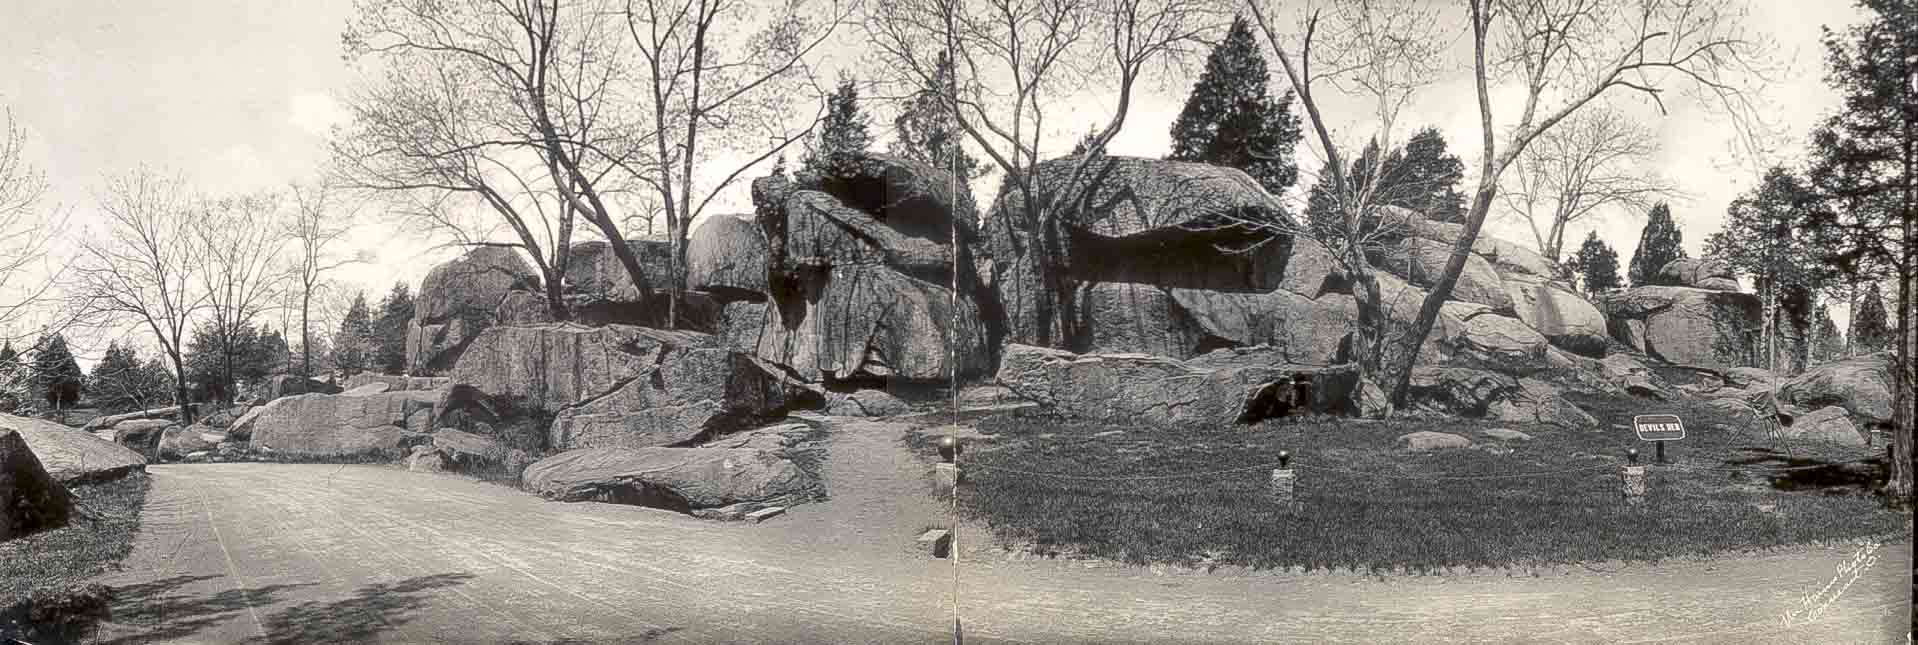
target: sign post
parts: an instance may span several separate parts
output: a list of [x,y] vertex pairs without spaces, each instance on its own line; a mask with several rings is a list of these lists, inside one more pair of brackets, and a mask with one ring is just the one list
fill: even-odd
[[1685,435],[1681,420],[1676,415],[1664,414],[1638,415],[1633,418],[1633,427],[1640,441],[1654,442],[1656,446],[1656,463],[1662,464],[1666,463],[1664,444],[1670,441],[1682,440]]

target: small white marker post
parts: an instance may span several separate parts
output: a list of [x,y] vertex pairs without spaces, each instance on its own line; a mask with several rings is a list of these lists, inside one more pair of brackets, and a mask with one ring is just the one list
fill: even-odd
[[1302,505],[1296,497],[1296,472],[1289,467],[1290,453],[1282,450],[1279,454],[1280,467],[1271,471],[1271,478],[1270,482],[1273,498],[1286,511],[1296,513],[1302,511]]

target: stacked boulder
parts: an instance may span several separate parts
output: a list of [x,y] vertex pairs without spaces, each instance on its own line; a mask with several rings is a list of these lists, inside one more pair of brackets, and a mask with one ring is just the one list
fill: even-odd
[[500,247],[478,247],[453,261],[434,267],[424,279],[415,302],[415,312],[407,333],[407,361],[410,374],[426,376],[442,374],[451,368],[465,346],[486,329],[497,324],[537,322],[543,320],[545,308],[540,279],[512,249]]
[[1612,337],[1640,352],[1673,364],[1721,370],[1755,364],[1756,338],[1762,319],[1762,303],[1756,295],[1739,292],[1731,270],[1720,262],[1680,258],[1660,269],[1652,284],[1607,294],[1599,299]]
[[[612,244],[596,240],[571,245],[565,271],[564,300],[575,321],[590,325],[627,324],[664,328],[668,326],[667,292],[663,287],[673,270],[671,242],[664,235],[625,240],[625,244],[652,290],[644,295]],[[689,290],[683,292],[678,309],[678,328],[712,332],[718,323],[722,301],[689,282]],[[517,321],[512,324],[530,324],[546,321],[542,318]]]
[[974,207],[963,193],[953,194],[948,175],[913,161],[887,155],[872,155],[844,176],[789,181],[779,174],[754,181],[757,230],[740,218],[717,218],[705,224],[689,247],[692,284],[736,294],[763,294],[765,298],[737,298],[725,306],[722,334],[727,342],[806,381],[837,387],[851,384],[941,382],[957,371],[962,378],[989,373],[988,326],[996,317],[973,260],[977,238]]
[[0,426],[0,543],[33,533],[65,526],[73,509],[73,501],[67,490],[50,475],[18,431]]

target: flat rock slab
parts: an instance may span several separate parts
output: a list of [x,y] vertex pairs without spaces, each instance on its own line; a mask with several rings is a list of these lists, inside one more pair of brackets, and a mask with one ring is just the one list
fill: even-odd
[[1142,354],[1076,354],[1066,351],[1014,344],[1007,347],[997,380],[1022,396],[1062,413],[1082,418],[1157,425],[1243,423],[1296,411],[1337,412],[1349,409],[1351,397],[1357,386],[1357,369],[1349,367],[1313,367],[1286,365],[1268,348],[1220,350],[1185,361]]
[[1429,431],[1421,431],[1402,435],[1396,439],[1395,444],[1400,448],[1416,452],[1426,452],[1447,449],[1464,448],[1471,445],[1470,439],[1454,434]]
[[522,486],[529,491],[557,501],[599,501],[666,508],[683,512],[742,503],[788,504],[806,500],[817,483],[790,461],[772,452],[752,449],[688,448],[608,448],[577,449],[543,459],[529,466],[522,475]]
[[50,475],[64,485],[116,480],[131,473],[145,471],[147,461],[142,455],[113,442],[104,440],[88,432],[51,422],[0,413],[0,429],[10,429],[19,433]]

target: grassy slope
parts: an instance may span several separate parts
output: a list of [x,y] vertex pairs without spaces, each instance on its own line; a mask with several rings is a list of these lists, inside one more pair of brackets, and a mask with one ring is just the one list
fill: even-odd
[[130,552],[133,538],[139,527],[139,514],[150,486],[145,475],[133,475],[117,481],[73,487],[71,491],[80,507],[67,526],[0,543],[0,607],[10,606],[36,591],[64,588],[79,584],[110,569]]
[[[1256,427],[1180,428],[1124,427],[1054,418],[1025,411],[979,419],[977,429],[995,437],[968,450],[961,504],[1004,537],[1041,551],[1066,551],[1129,561],[1371,570],[1479,567],[1618,559],[1651,560],[1671,556],[1901,533],[1906,517],[1883,510],[1866,491],[1883,466],[1800,471],[1780,486],[1769,485],[1766,469],[1872,457],[1874,450],[1798,447],[1792,459],[1750,422],[1698,402],[1652,403],[1638,400],[1572,399],[1601,419],[1603,431],[1577,431],[1455,419],[1366,422],[1325,418],[1267,423]],[[1690,435],[1668,452],[1682,468],[1653,468],[1651,496],[1639,507],[1621,503],[1618,472],[1624,450],[1636,446],[1648,462],[1653,451],[1613,424],[1629,424],[1632,414],[1681,414]],[[1531,433],[1534,441],[1508,444],[1510,454],[1468,449],[1419,454],[1395,450],[1396,436],[1429,429],[1465,435],[1478,444],[1500,444],[1478,433],[1497,426]],[[1270,466],[1281,449],[1293,453],[1305,513],[1292,515],[1269,497]],[[932,444],[917,436],[914,450],[935,459]],[[1198,477],[1155,479],[1149,477],[1198,472],[1217,473]],[[1069,479],[1015,471],[1095,478]]]

